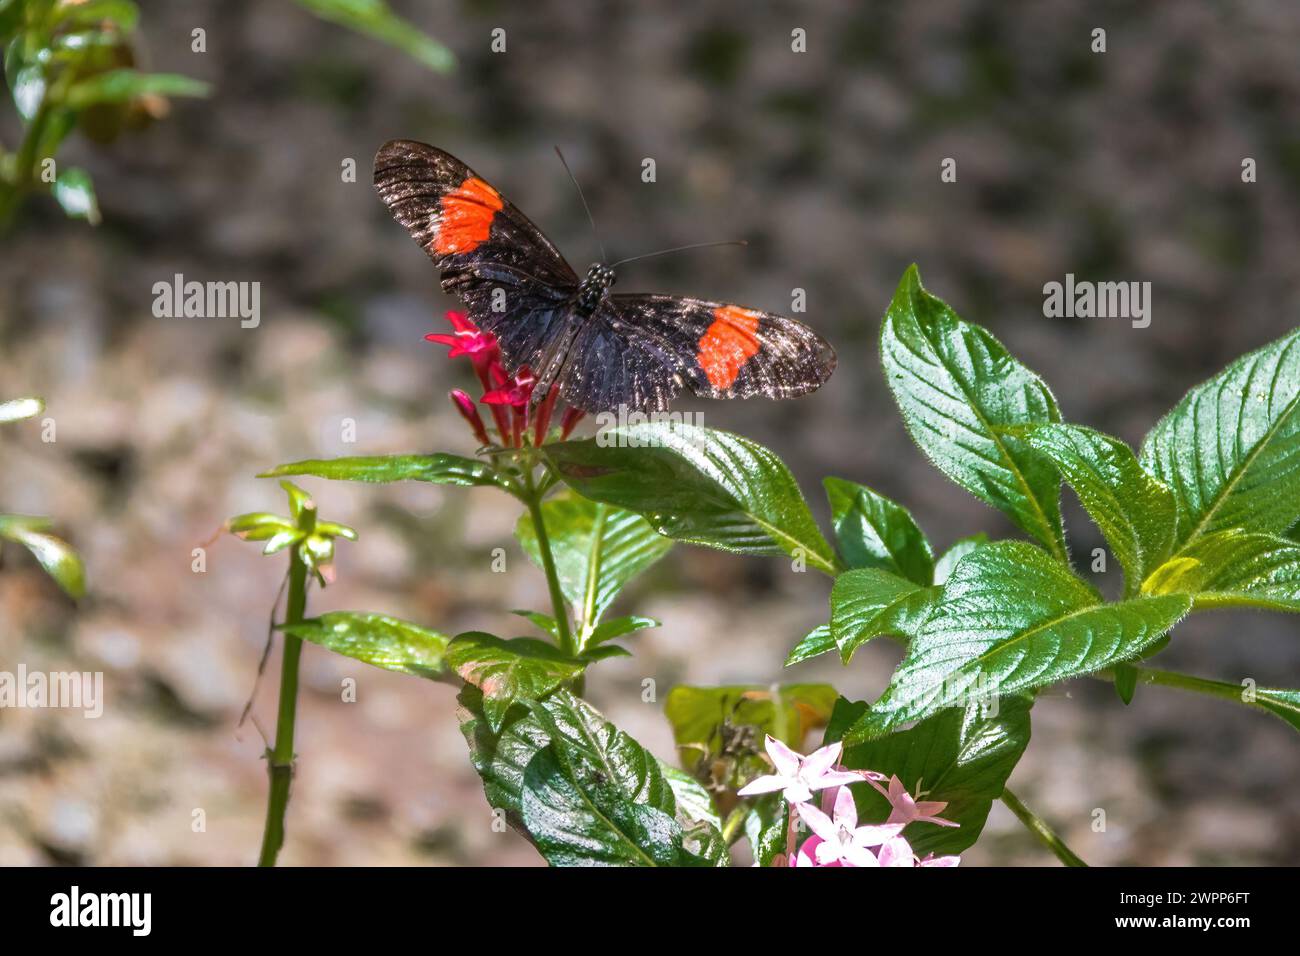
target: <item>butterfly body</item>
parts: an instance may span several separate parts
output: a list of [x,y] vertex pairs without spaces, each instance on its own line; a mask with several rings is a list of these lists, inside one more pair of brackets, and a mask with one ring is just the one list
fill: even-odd
[[565,403],[591,413],[619,409],[647,412],[662,411],[684,389],[711,398],[792,397],[815,390],[828,379],[836,364],[833,349],[809,327],[783,316],[719,302],[664,295],[611,293],[617,277],[610,266],[595,262],[581,280],[545,235],[498,191],[455,157],[434,147],[410,141],[392,141],[380,149],[375,162],[375,187],[397,221],[404,225],[440,270],[443,290],[461,299],[474,322],[497,337],[508,372],[528,364],[537,375],[540,396],[555,382]]

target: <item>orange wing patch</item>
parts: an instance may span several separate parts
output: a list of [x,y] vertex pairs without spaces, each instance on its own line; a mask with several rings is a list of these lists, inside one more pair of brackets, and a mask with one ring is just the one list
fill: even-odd
[[467,178],[459,187],[442,196],[434,247],[436,252],[446,255],[470,252],[488,238],[492,221],[497,211],[503,209],[503,202],[498,193],[487,183],[475,177]]
[[715,390],[725,391],[732,386],[744,365],[762,348],[756,336],[760,318],[760,313],[734,306],[723,306],[714,310],[714,320],[698,343],[697,361]]

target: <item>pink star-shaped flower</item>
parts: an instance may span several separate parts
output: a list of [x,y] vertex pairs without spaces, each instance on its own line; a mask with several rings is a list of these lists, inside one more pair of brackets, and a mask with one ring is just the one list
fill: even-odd
[[917,801],[910,795],[897,775],[893,775],[889,780],[888,789],[880,785],[877,780],[868,778],[871,785],[887,798],[892,808],[887,823],[901,823],[905,825],[916,822],[928,822],[943,826],[958,827],[958,823],[937,816],[947,805],[947,801]]
[[819,842],[809,848],[810,838],[801,849],[801,857],[808,849],[815,866],[835,865],[857,867],[874,867],[884,865],[910,865],[911,855],[909,847],[906,864],[886,863],[871,852],[873,847],[888,846],[895,841],[903,828],[903,824],[894,824],[858,826],[858,815],[854,797],[847,786],[841,786],[836,793],[832,818],[809,803],[797,803],[794,808]]
[[813,791],[862,781],[863,777],[860,773],[833,769],[839,760],[843,744],[837,742],[819,749],[806,757],[795,752],[769,734],[765,742],[766,751],[777,773],[758,777],[736,792],[741,796],[746,796],[781,791],[787,801],[793,804],[811,800]]

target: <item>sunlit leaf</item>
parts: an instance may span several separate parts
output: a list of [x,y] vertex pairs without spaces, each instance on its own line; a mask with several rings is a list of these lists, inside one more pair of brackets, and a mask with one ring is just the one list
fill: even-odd
[[1280,534],[1295,524],[1300,511],[1300,329],[1233,362],[1219,374],[1192,389],[1147,435],[1140,454],[1143,466],[1172,489],[1177,504],[1178,526],[1173,551],[1175,555],[1201,536],[1232,529]]
[[367,35],[394,47],[432,70],[445,73],[454,67],[455,59],[451,51],[419,30],[411,23],[395,14],[383,0],[296,0],[299,4],[322,18]]
[[0,404],[0,424],[27,419],[40,414],[44,409],[44,403],[40,398],[29,397],[6,401]]
[[[541,509],[562,593],[579,612],[581,625],[579,648],[589,645],[602,616],[626,583],[661,558],[672,546],[672,541],[660,535],[638,514],[569,493],[544,502]],[[518,522],[516,534],[524,550],[538,566],[542,566],[541,550],[531,515],[526,512]]]
[[1103,534],[1111,550],[1124,569],[1128,594],[1135,593],[1148,573],[1167,556],[1174,536],[1175,504],[1171,490],[1144,470],[1131,450],[1119,440],[1084,427],[1057,423],[1027,427],[1020,431],[1026,442],[1055,463]]
[[880,346],[886,377],[912,438],[935,466],[976,497],[999,509],[1062,560],[1067,556],[1059,510],[1059,475],[1050,461],[1015,437],[1001,431],[1007,426],[1060,421],[1060,413],[1049,389],[1037,375],[1015,360],[987,330],[959,318],[949,306],[923,289],[918,270],[912,265],[904,275],[883,321]]
[[29,518],[22,516],[0,516],[0,536],[25,547],[56,583],[72,598],[79,599],[85,595],[85,570],[80,556],[68,543],[44,530],[49,526],[47,519]]
[[789,470],[772,451],[739,436],[716,430],[673,423],[654,423],[609,430],[597,438],[549,445],[543,449],[559,476],[582,496],[642,514],[659,533],[693,543],[746,554],[789,555],[805,560],[808,566],[831,573],[838,571],[838,559],[821,534]]
[[77,168],[66,168],[59,171],[51,192],[56,201],[68,217],[85,220],[92,225],[97,225],[100,221],[100,213],[92,181],[88,173],[84,170]]
[[1186,594],[1192,596],[1196,609],[1241,606],[1300,612],[1300,544],[1277,535],[1228,530],[1198,537],[1185,546],[1180,555],[1155,570],[1143,586],[1143,592],[1150,594]]
[[910,636],[922,625],[934,606],[941,590],[937,587],[924,587],[886,571],[875,569],[861,569],[846,572],[837,578],[831,594],[830,635],[844,662],[848,662],[858,647],[874,638],[887,635]]
[[837,649],[836,645],[831,635],[829,624],[823,624],[816,627],[792,649],[785,662],[785,666],[790,666]]
[[449,639],[446,635],[394,617],[366,612],[334,611],[282,628],[286,633],[312,642],[340,654],[385,669],[427,678],[436,678],[445,672],[443,658]]
[[432,455],[371,456],[305,460],[281,465],[262,473],[257,477],[272,477],[305,475],[335,480],[383,483],[406,480],[466,486],[499,486],[509,490],[511,485],[507,478],[499,475],[486,463],[454,455],[440,453]]
[[830,502],[835,533],[841,554],[850,568],[879,568],[922,585],[930,585],[933,579],[934,558],[928,541],[906,508],[865,486],[828,476],[823,482]]
[[962,538],[953,543],[949,549],[940,556],[935,565],[934,584],[941,585],[947,580],[956,564],[967,554],[990,541],[985,533],[981,532],[974,535]]
[[532,638],[502,639],[479,631],[457,635],[446,648],[444,660],[463,680],[478,687],[484,694],[483,710],[492,730],[499,728],[511,704],[518,700],[531,701],[540,700],[564,683],[577,677],[584,669],[584,662],[567,656],[551,644]]
[[906,658],[895,671],[889,687],[844,739],[854,742],[969,701],[1010,695],[1092,672],[1136,657],[1160,640],[1189,609],[1192,601],[1187,595],[1145,596],[1105,605],[1096,591],[1038,548],[1023,542],[1003,541],[979,547],[960,561],[944,586],[940,603],[911,637]]

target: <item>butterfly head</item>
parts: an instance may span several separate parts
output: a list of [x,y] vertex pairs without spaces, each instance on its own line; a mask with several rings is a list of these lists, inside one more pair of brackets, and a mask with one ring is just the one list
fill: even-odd
[[579,310],[586,315],[592,315],[617,279],[612,268],[602,263],[593,263],[578,288],[577,299]]

